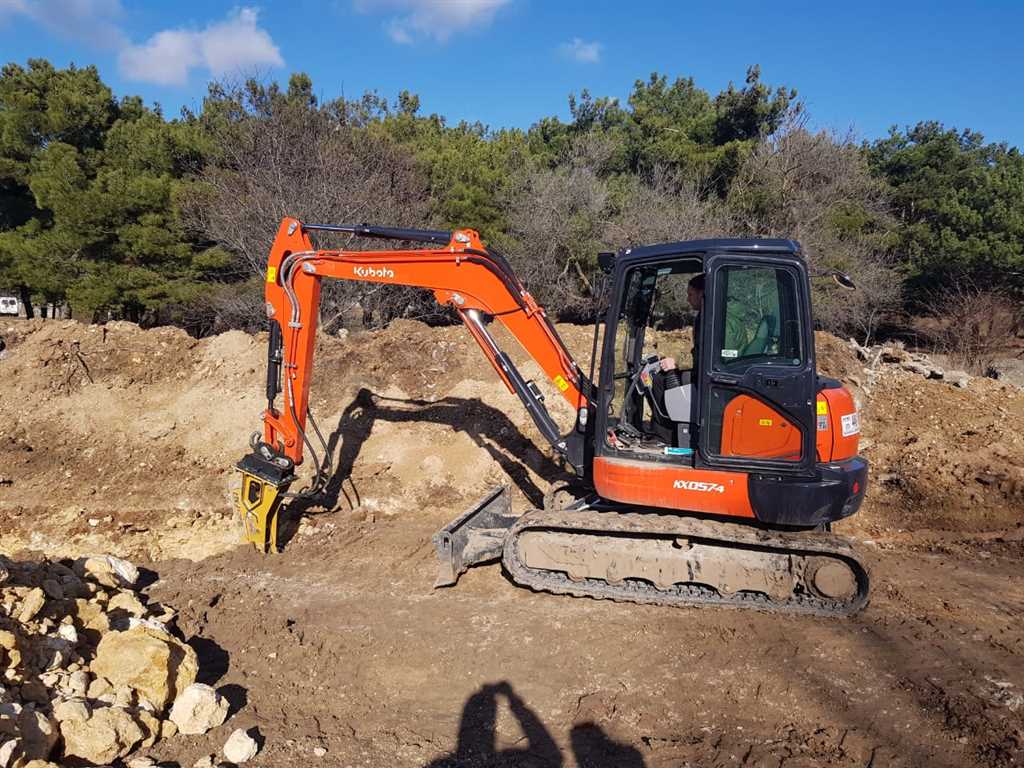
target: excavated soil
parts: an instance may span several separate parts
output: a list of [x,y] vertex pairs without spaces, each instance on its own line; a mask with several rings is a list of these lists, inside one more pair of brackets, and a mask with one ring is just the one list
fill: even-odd
[[[160,741],[148,754],[185,766],[219,749],[233,728],[257,726],[265,742],[254,766],[800,766],[1013,766],[1024,762],[1024,392],[1008,384],[976,378],[963,390],[892,368],[869,377],[843,341],[819,335],[819,368],[847,383],[862,405],[863,452],[872,464],[872,481],[862,513],[835,528],[856,541],[874,570],[872,604],[854,619],[829,621],[728,611],[663,609],[535,594],[510,584],[495,565],[471,569],[453,589],[435,590],[431,534],[497,482],[511,483],[517,510],[538,504],[549,485],[563,477],[515,397],[502,388],[465,331],[397,321],[385,331],[321,340],[311,403],[336,452],[335,508],[306,510],[281,555],[261,557],[238,544],[231,499],[234,471],[263,405],[265,339],[234,332],[198,341],[173,328],[144,331],[124,322],[95,327],[55,320],[0,325],[7,346],[0,363],[0,554],[32,552],[68,557],[103,551],[133,559],[158,574],[147,594],[179,609],[178,626],[201,656],[201,680],[232,691],[235,714],[208,735]],[[590,359],[591,330],[569,326],[558,329],[581,362]],[[548,399],[566,426],[573,414],[552,391]],[[662,354],[689,343],[666,334]],[[525,375],[544,378],[518,353]]]

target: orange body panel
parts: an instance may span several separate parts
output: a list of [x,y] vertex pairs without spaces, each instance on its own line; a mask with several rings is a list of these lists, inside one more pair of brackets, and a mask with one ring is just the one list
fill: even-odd
[[[721,455],[800,460],[801,431],[767,404],[746,395],[738,395],[725,408],[722,432]],[[851,393],[843,387],[819,391],[816,401],[816,440],[817,462],[841,461],[857,456],[859,443],[859,418]],[[856,432],[849,422],[850,415],[856,415]],[[849,417],[845,437],[843,416]]]
[[[283,219],[272,247],[266,274],[265,293],[268,316],[279,322],[283,339],[282,392],[284,402],[282,410],[264,413],[264,441],[280,448],[297,464],[302,462],[303,446],[301,435],[305,429],[322,277],[418,287],[432,290],[440,303],[450,303],[464,320],[466,311],[476,310],[497,317],[545,372],[560,393],[575,409],[588,405],[581,391],[579,370],[544,316],[544,311],[514,277],[489,256],[475,231],[455,230],[448,245],[429,249],[381,251],[315,250],[300,222],[289,218]],[[506,385],[510,384],[497,364],[494,350],[470,323],[466,325]]]
[[[859,445],[859,416],[852,394],[844,388],[824,389],[817,395],[817,414],[818,420],[817,443],[818,460],[822,462],[837,462],[857,456]],[[847,417],[848,425],[844,436],[843,417]],[[852,416],[854,424],[849,423]]]
[[741,394],[732,399],[725,408],[722,432],[721,455],[769,459],[790,459],[796,461],[800,459],[802,438],[800,430],[769,405],[755,398]]
[[670,466],[623,458],[595,457],[593,480],[596,489],[603,498],[624,503],[753,519],[754,513],[750,503],[746,473],[719,471]]

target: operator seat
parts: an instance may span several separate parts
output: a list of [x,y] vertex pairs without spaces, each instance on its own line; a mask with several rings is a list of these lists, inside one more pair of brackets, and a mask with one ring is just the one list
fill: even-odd
[[672,370],[665,372],[660,372],[653,377],[651,392],[662,412],[652,408],[651,427],[655,434],[670,447],[681,448],[691,448],[695,446],[696,387],[691,370]]

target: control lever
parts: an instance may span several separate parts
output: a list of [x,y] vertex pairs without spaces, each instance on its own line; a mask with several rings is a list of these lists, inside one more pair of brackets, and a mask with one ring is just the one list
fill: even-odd
[[643,359],[635,381],[635,385],[640,393],[648,402],[654,411],[662,418],[668,418],[658,403],[653,391],[653,378],[661,369],[661,358],[655,354]]

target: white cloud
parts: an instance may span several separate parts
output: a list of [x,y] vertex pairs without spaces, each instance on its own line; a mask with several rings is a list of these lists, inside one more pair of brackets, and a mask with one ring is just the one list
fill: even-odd
[[600,61],[603,45],[597,41],[587,42],[575,36],[571,41],[560,44],[559,49],[563,56],[582,63],[596,63]]
[[204,69],[216,76],[231,72],[266,66],[284,66],[281,54],[266,30],[258,26],[258,10],[246,7],[236,8],[223,20],[209,24],[202,30],[179,28],[160,31],[140,45],[133,44],[120,25],[124,12],[120,0],[0,0],[0,21],[18,16],[26,17],[64,38],[79,40],[95,47],[117,50],[120,72],[128,79],[165,85],[185,85],[192,69]]
[[407,28],[407,25],[398,19],[393,19],[386,24],[385,28],[389,36],[395,42],[401,44],[413,44],[413,38]]
[[130,45],[123,49],[119,55],[118,65],[121,72],[128,79],[165,85],[182,85],[187,82],[189,71],[202,63],[198,46],[193,38],[196,33],[180,30],[167,30],[157,33],[141,46]]
[[23,15],[44,26],[61,37],[83,41],[100,48],[118,48],[127,42],[119,24],[124,12],[119,0],[0,0],[0,21],[5,16]]
[[480,28],[490,24],[501,7],[508,4],[512,0],[354,0],[355,8],[362,13],[388,13],[393,15],[384,23],[384,28],[393,41],[400,44],[410,44],[419,39],[431,39],[444,43],[455,33],[472,28]]
[[201,31],[181,28],[164,30],[154,35],[142,45],[125,45],[119,56],[119,69],[125,78],[164,85],[185,85],[192,69],[205,69],[215,76],[263,66],[282,66],[284,62],[277,47],[267,31],[257,25],[258,13],[256,9],[243,7],[232,11],[225,20],[209,24]]

